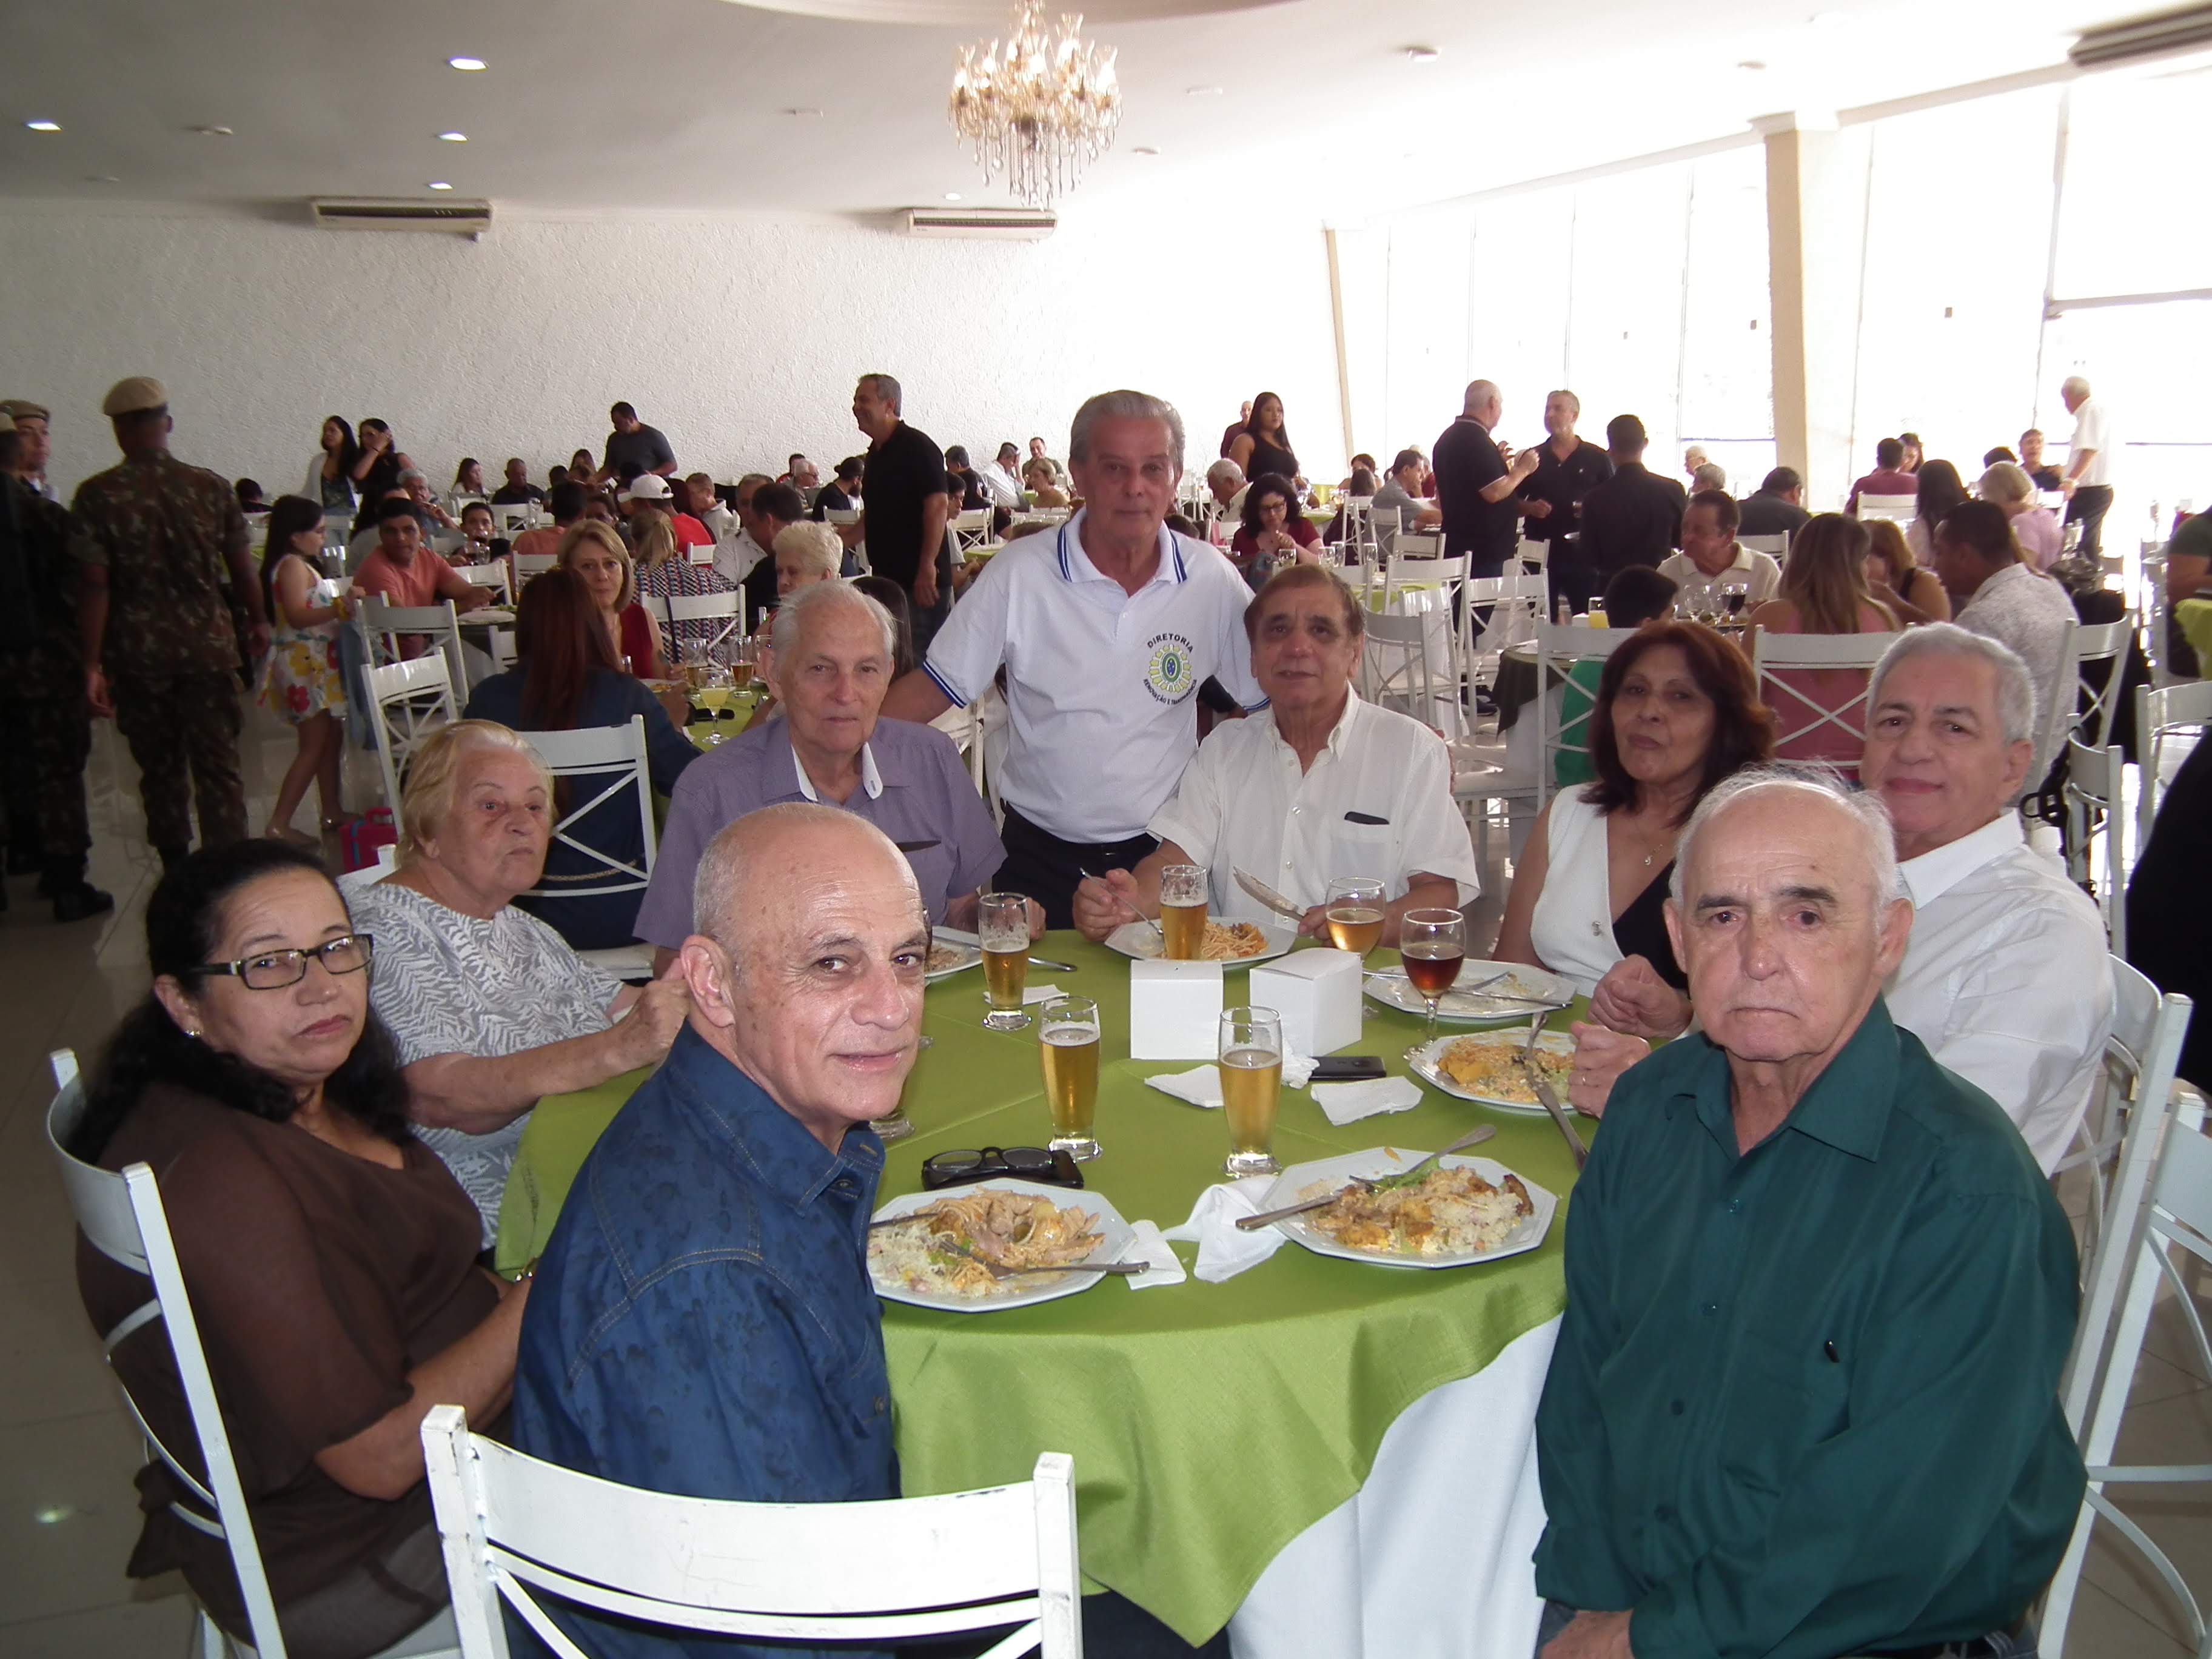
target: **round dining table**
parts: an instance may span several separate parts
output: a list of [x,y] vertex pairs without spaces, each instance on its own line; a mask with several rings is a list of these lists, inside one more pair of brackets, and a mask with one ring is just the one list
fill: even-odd
[[[1290,1241],[1233,1278],[1139,1287],[1115,1279],[1057,1300],[974,1314],[881,1304],[902,1490],[918,1496],[1021,1481],[1046,1449],[1073,1455],[1085,1577],[1135,1601],[1195,1644],[1227,1626],[1239,1659],[1433,1656],[1437,1659],[1527,1659],[1540,1613],[1528,1555],[1543,1525],[1532,1438],[1535,1406],[1564,1302],[1563,1248],[1576,1164],[1547,1116],[1469,1103],[1425,1085],[1414,1109],[1333,1127],[1308,1091],[1283,1090],[1273,1151],[1284,1166],[1379,1146],[1431,1152],[1480,1124],[1496,1131],[1477,1151],[1559,1196],[1558,1216],[1538,1249],[1468,1266],[1429,1270],[1322,1257]],[[1176,1227],[1221,1173],[1229,1143],[1224,1116],[1148,1086],[1146,1079],[1193,1065],[1130,1059],[1128,958],[1071,933],[1045,933],[1028,979],[1097,1000],[1103,1036],[1095,1127],[1102,1155],[1080,1167],[1088,1189],[1110,1200],[1126,1219]],[[942,976],[926,992],[923,1047],[903,1093],[911,1135],[888,1143],[879,1200],[920,1190],[922,1160],[950,1148],[1041,1146],[1050,1135],[1036,1030],[986,1031],[980,969]],[[526,1128],[499,1218],[495,1261],[513,1273],[543,1252],[579,1166],[645,1072],[540,1102]],[[1367,1017],[1352,1051],[1381,1056],[1392,1076],[1410,1076],[1404,1053],[1420,1039],[1420,1019],[1364,998]],[[1247,969],[1226,972],[1226,1001],[1243,1000]],[[1551,1018],[1553,1030],[1585,1013],[1580,1002]]]

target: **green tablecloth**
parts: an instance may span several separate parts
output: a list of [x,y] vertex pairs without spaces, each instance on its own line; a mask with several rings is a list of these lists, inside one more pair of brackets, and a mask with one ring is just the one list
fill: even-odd
[[[1562,1312],[1565,1203],[1542,1249],[1490,1265],[1432,1272],[1371,1267],[1313,1255],[1293,1243],[1228,1282],[1135,1290],[1115,1281],[1054,1303],[983,1316],[882,1306],[903,1490],[917,1496],[1022,1480],[1042,1450],[1072,1453],[1077,1473],[1082,1563],[1087,1577],[1131,1598],[1195,1644],[1223,1627],[1278,1551],[1361,1486],[1385,1431],[1402,1410],[1429,1390],[1483,1369],[1508,1343]],[[1030,984],[1051,981],[1099,1000],[1104,1037],[1097,1129],[1103,1155],[1084,1167],[1087,1182],[1129,1218],[1176,1226],[1218,1173],[1227,1146],[1224,1119],[1143,1085],[1143,1078],[1194,1063],[1135,1062],[1127,1057],[1127,961],[1072,933],[1051,933],[1038,954],[1079,964],[1072,975],[1031,967]],[[1002,1035],[982,1030],[981,976],[970,972],[941,981],[929,992],[924,1029],[933,1037],[904,1092],[915,1134],[890,1146],[883,1197],[917,1190],[922,1158],[952,1146],[1041,1145],[1049,1133],[1035,1030]],[[1480,1150],[1565,1198],[1574,1182],[1567,1149],[1547,1119],[1486,1109],[1429,1091],[1413,1110],[1334,1128],[1306,1091],[1284,1091],[1274,1150],[1285,1165],[1381,1144],[1430,1151],[1483,1121],[1498,1131]],[[543,1101],[526,1128],[501,1212],[497,1260],[512,1269],[541,1252],[582,1158],[644,1074],[635,1073],[588,1092]],[[1381,1054],[1395,1075],[1419,1031],[1419,1019],[1377,1006],[1352,1051]],[[1240,1000],[1244,975],[1232,971],[1227,994]]]
[[2212,664],[2212,600],[2189,599],[2178,602],[2174,608],[2176,620],[2184,637],[2197,653],[2200,664]]

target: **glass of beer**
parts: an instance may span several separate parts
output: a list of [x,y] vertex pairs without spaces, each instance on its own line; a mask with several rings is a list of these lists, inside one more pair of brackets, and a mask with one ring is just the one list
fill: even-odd
[[1336,878],[1328,882],[1322,915],[1331,943],[1336,948],[1364,957],[1380,942],[1386,920],[1386,889],[1382,882],[1364,878]]
[[1219,1018],[1218,1057],[1231,1150],[1223,1169],[1231,1177],[1279,1173],[1280,1167],[1271,1153],[1283,1053],[1279,1014],[1273,1009],[1252,1006],[1226,1008]]
[[1200,958],[1206,918],[1208,887],[1206,870],[1195,865],[1167,865],[1161,870],[1160,912],[1165,958],[1172,960],[1196,960]]
[[1089,998],[1063,997],[1046,1004],[1041,1012],[1041,1051],[1046,1094],[1055,1132],[1048,1144],[1052,1150],[1064,1151],[1079,1162],[1097,1158],[1101,1149],[1092,1133],[1099,1076],[1100,1025],[1097,1003]]
[[1026,1028],[1034,1022],[1023,1008],[1030,939],[1026,896],[1017,893],[988,892],[980,896],[978,928],[981,952],[987,1013],[982,1024],[987,1030],[1006,1031]]
[[1435,1037],[1437,1004],[1459,976],[1465,954],[1465,921],[1457,909],[1410,909],[1401,920],[1400,956],[1409,981],[1426,1003],[1428,1012],[1425,1038]]

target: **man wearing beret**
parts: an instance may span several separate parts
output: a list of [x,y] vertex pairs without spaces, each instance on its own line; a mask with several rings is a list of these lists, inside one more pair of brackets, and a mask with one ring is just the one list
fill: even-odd
[[12,472],[32,493],[52,503],[58,500],[47,472],[50,453],[50,411],[46,406],[28,399],[13,398],[0,400],[0,413],[9,416],[20,440],[14,465],[0,469],[0,473]]
[[[0,734],[4,734],[4,788],[11,872],[38,869],[58,921],[79,921],[112,909],[112,898],[85,881],[85,863],[90,843],[83,783],[89,728],[65,510],[26,487],[17,471],[24,441],[13,417],[0,412]],[[0,908],[6,908],[5,887],[0,887]]]
[[237,498],[227,479],[170,456],[168,394],[156,380],[134,376],[116,384],[102,403],[125,460],[80,485],[71,506],[71,544],[78,565],[86,692],[93,714],[114,715],[140,769],[149,839],[169,867],[191,850],[191,806],[197,805],[203,847],[244,839],[247,825],[239,763],[238,643],[233,612],[244,618],[250,654],[258,659],[269,647],[269,628]]

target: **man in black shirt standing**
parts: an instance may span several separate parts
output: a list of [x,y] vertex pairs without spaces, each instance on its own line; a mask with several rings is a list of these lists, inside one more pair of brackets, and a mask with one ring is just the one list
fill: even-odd
[[1550,543],[1547,567],[1554,603],[1564,591],[1579,609],[1586,609],[1592,592],[1579,573],[1578,538],[1583,503],[1592,489],[1612,475],[1612,463],[1601,448],[1579,438],[1575,430],[1580,410],[1579,398],[1564,388],[1549,393],[1543,416],[1549,440],[1536,448],[1536,470],[1522,487],[1515,504],[1526,520],[1522,535]]
[[1470,554],[1470,575],[1479,578],[1498,577],[1518,547],[1519,508],[1513,498],[1516,489],[1535,471],[1540,460],[1534,451],[1517,455],[1494,442],[1490,434],[1502,414],[1502,398],[1494,383],[1477,379],[1466,387],[1462,414],[1437,441],[1433,466],[1448,556]]
[[1581,557],[1599,592],[1620,570],[1632,565],[1656,566],[1680,545],[1681,518],[1687,501],[1682,486],[1670,478],[1655,477],[1641,463],[1649,441],[1643,422],[1632,415],[1622,415],[1607,422],[1607,434],[1613,475],[1593,489],[1583,502]]
[[871,439],[866,469],[863,537],[872,571],[897,583],[910,594],[915,654],[920,659],[949,611],[952,590],[951,559],[945,531],[948,501],[943,491],[947,470],[943,453],[931,438],[901,420],[902,394],[897,380],[884,374],[860,376],[851,406],[856,426]]
[[625,401],[614,404],[609,411],[612,430],[605,441],[599,482],[619,479],[625,483],[647,472],[671,477],[677,471],[677,460],[666,437],[657,428],[641,422],[632,404]]

